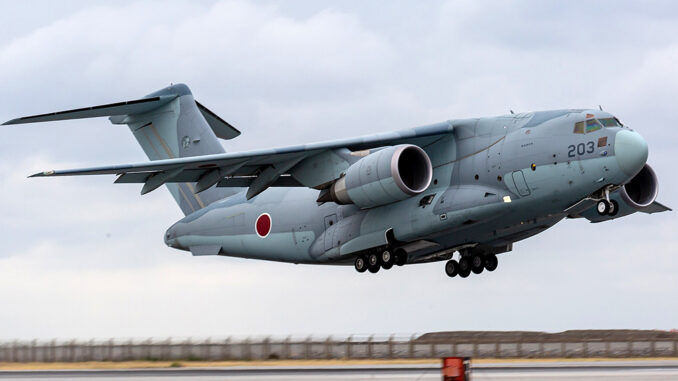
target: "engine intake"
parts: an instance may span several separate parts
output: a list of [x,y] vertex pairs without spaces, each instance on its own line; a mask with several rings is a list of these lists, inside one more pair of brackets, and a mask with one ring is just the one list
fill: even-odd
[[645,164],[638,174],[631,179],[628,183],[624,184],[620,190],[620,194],[623,201],[636,210],[649,206],[655,201],[658,193],[658,183],[656,174],[648,164]]
[[370,208],[402,200],[418,194],[426,190],[430,184],[433,170],[430,159],[424,150],[417,146],[406,144],[386,148],[371,154],[359,160],[348,168],[345,175],[335,182],[331,187],[329,193],[332,200],[340,204],[354,204],[362,208]]

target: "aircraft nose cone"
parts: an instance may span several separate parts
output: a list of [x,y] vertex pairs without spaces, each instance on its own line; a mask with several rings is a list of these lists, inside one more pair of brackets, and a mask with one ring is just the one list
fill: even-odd
[[634,131],[622,130],[616,133],[614,147],[616,159],[621,170],[628,176],[633,176],[640,171],[647,161],[648,155],[648,145],[641,135]]

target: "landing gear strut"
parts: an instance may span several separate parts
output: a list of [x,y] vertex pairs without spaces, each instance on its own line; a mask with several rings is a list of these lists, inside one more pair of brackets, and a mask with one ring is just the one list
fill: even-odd
[[604,194],[604,198],[598,201],[596,205],[596,209],[599,215],[604,216],[616,216],[619,210],[619,206],[618,202],[614,200],[610,200],[610,187],[608,186],[603,190]]

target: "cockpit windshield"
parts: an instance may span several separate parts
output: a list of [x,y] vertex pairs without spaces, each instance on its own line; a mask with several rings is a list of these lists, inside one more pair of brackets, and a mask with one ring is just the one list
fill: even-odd
[[588,119],[585,121],[576,122],[574,126],[574,134],[584,134],[596,131],[601,129],[604,127],[620,127],[621,124],[617,118],[612,117],[610,118],[604,118],[598,119],[594,118]]
[[619,127],[620,125],[619,121],[615,118],[613,117],[611,118],[605,118],[599,119],[599,122],[605,127]]

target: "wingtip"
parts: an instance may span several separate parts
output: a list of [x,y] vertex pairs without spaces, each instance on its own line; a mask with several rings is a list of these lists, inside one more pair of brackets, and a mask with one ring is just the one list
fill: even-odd
[[28,178],[41,177],[51,176],[55,174],[55,171],[53,170],[47,170],[49,171],[45,171],[33,174],[29,176],[28,177]]

